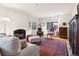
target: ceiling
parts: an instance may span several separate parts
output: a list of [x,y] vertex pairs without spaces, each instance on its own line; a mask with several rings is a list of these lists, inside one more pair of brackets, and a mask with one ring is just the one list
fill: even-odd
[[9,3],[3,4],[4,3],[0,4],[2,6],[13,9],[26,13],[34,17],[40,18],[44,17],[48,17],[58,15],[63,15],[63,14],[72,12],[72,11],[76,4],[74,3]]

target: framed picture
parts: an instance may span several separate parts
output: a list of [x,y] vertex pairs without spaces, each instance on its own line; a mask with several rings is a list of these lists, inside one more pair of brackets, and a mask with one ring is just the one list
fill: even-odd
[[32,29],[35,30],[36,30],[36,22],[32,22]]

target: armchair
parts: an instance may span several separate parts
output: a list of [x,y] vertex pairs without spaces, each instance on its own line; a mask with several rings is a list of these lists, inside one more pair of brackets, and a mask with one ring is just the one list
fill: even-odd
[[0,37],[0,46],[2,53],[3,56],[38,56],[39,54],[39,47],[33,44],[27,43],[27,47],[21,50],[21,42],[19,38],[13,37]]

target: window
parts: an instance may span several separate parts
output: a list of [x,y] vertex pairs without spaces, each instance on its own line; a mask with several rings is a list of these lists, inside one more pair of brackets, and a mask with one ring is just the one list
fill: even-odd
[[57,29],[58,27],[58,22],[47,22],[47,30],[49,30],[53,31]]
[[53,26],[53,22],[47,22],[47,30],[50,30]]

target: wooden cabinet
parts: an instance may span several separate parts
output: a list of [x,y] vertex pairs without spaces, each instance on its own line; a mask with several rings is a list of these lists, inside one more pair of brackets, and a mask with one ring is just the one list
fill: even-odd
[[72,53],[75,55],[79,55],[79,14],[77,14],[77,16],[76,14],[70,22],[69,25],[69,41],[72,49]]
[[59,36],[60,38],[64,38],[67,39],[67,27],[59,27]]

